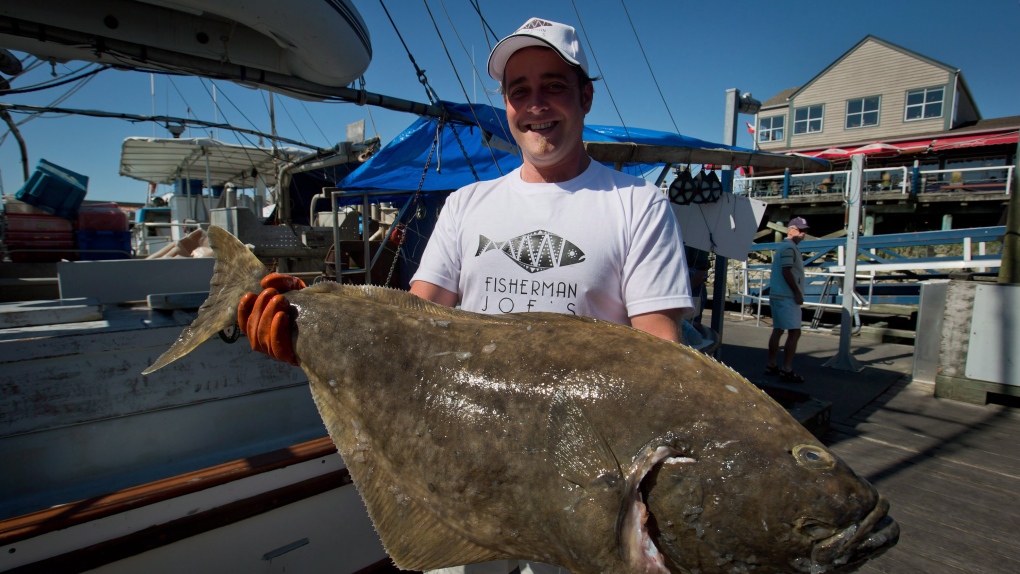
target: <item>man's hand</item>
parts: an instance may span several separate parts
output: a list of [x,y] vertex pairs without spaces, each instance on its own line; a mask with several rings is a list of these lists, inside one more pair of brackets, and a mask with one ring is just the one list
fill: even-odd
[[257,295],[252,292],[244,293],[238,306],[237,316],[240,331],[248,336],[252,349],[269,355],[278,360],[294,365],[298,365],[293,349],[291,329],[290,304],[282,294],[288,291],[304,289],[306,285],[301,279],[293,276],[276,273],[272,273],[261,280],[263,291]]

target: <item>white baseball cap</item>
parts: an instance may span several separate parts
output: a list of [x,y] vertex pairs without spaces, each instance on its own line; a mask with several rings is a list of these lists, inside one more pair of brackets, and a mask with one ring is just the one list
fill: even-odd
[[493,79],[502,82],[507,61],[517,51],[523,48],[533,46],[548,47],[556,51],[563,60],[572,65],[578,66],[590,77],[587,59],[574,27],[538,18],[531,18],[512,34],[502,39],[493,49],[488,60],[488,73]]

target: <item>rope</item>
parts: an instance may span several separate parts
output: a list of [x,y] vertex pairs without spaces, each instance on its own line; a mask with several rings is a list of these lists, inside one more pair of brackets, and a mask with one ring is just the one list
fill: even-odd
[[[467,94],[466,89],[461,79],[459,74],[436,23],[426,1],[425,6],[432,20],[434,27],[447,55],[454,73],[460,85],[466,102],[469,102],[469,108],[476,124],[481,128],[481,123],[474,108],[470,103],[470,99]],[[440,0],[440,3],[455,34],[466,56],[467,50],[451,19],[444,2]],[[463,153],[477,181],[480,181],[475,171],[468,155],[458,135],[454,132]],[[493,163],[502,177],[504,174],[497,160],[491,147],[486,146],[488,150]],[[490,106],[492,106],[492,101],[483,88],[483,91]],[[506,129],[500,124],[504,131],[504,136],[509,142],[509,137],[506,133]],[[477,74],[477,69],[473,69]]]
[[[598,62],[586,31],[577,8],[575,1],[570,0],[578,20],[579,25],[585,37],[585,41],[588,45],[588,48],[596,65],[601,73],[602,71],[601,67]],[[632,139],[609,87],[608,82],[603,71],[603,79],[606,84],[606,91],[610,98],[611,102],[624,129],[628,139]]]
[[[455,124],[451,123],[450,127],[461,150],[470,169],[472,174],[476,181],[481,181],[481,179],[477,173],[460,137],[456,129]],[[494,162],[498,170],[500,166],[495,162],[495,158],[493,157]],[[503,172],[500,170],[501,176]],[[491,148],[490,153],[491,155]]]
[[477,0],[469,0],[469,2],[475,10],[478,15],[483,26],[483,35],[487,43],[487,47],[491,53],[492,45],[488,43],[488,35],[484,35],[484,31],[487,29],[490,34],[492,34],[493,39],[498,41],[499,39],[498,35],[494,32],[482,14]]
[[[429,154],[425,163],[417,189],[414,195],[411,199],[411,206],[416,214],[423,186],[433,155],[437,150],[439,139],[439,132],[441,131],[443,120],[438,120],[439,128],[431,146]],[[410,227],[405,224],[404,231],[401,235],[396,248],[397,254],[394,258],[387,276],[384,286],[389,286],[397,263],[400,257],[400,251],[404,244]],[[400,221],[394,221],[394,227],[400,225]],[[413,211],[409,208],[408,212]]]
[[419,67],[393,20],[383,0],[379,0],[380,4],[384,11],[406,52],[416,72],[419,81],[425,89],[428,98],[431,104],[436,104],[438,100],[433,89],[430,86],[424,70]]
[[677,134],[681,136],[680,131],[665,99],[662,91],[658,83],[653,70],[644,49],[639,36],[634,25],[624,0],[620,0],[626,15],[639,46],[639,48],[649,70],[651,76],[665,107]]

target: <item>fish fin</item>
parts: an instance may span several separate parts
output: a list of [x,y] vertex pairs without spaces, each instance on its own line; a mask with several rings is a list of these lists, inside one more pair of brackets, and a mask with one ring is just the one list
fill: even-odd
[[560,391],[552,397],[549,413],[549,450],[552,454],[553,461],[563,478],[572,483],[585,487],[606,476],[622,477],[619,463],[608,444],[575,400]]
[[426,570],[510,558],[505,553],[497,552],[475,544],[443,522],[427,507],[419,502],[416,493],[402,491],[402,485],[393,479],[393,473],[386,461],[376,457],[373,450],[362,443],[367,437],[359,437],[355,425],[349,423],[350,417],[343,414],[328,382],[312,377],[310,383],[313,400],[330,436],[343,457],[354,483],[366,505],[369,515],[386,551],[398,568],[405,570]]
[[303,290],[302,293],[315,293],[334,294],[348,298],[355,297],[362,297],[380,303],[397,307],[417,313],[424,313],[434,318],[441,317],[464,317],[464,313],[448,307],[434,303],[403,290],[388,287],[371,285],[343,285],[333,282],[320,282]]
[[186,355],[221,330],[235,324],[237,320],[237,306],[244,292],[261,292],[260,280],[268,273],[267,269],[250,250],[235,237],[220,227],[210,226],[207,233],[215,258],[208,299],[200,307],[197,318],[181,333],[176,342],[149,367],[141,373],[147,375]]

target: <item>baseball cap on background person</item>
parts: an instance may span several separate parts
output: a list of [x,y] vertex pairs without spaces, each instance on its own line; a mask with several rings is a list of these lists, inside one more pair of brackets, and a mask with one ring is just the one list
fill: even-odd
[[502,83],[507,60],[517,51],[523,48],[533,46],[547,47],[556,51],[561,58],[569,64],[579,67],[590,77],[586,55],[579,41],[575,29],[571,26],[538,18],[531,18],[512,34],[502,39],[493,49],[489,57],[487,65],[489,76]]
[[807,222],[803,217],[796,217],[791,219],[787,227],[793,227],[802,230],[810,228]]

